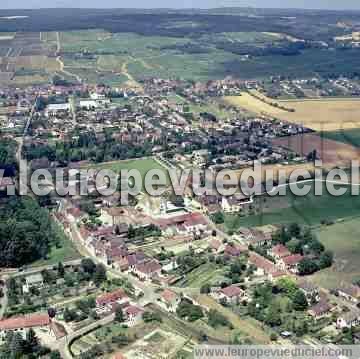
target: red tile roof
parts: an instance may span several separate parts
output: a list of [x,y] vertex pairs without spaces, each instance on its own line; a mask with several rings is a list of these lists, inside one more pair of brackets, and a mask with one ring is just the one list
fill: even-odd
[[242,294],[242,290],[238,287],[231,285],[231,286],[221,289],[221,293],[222,293],[226,296],[230,298],[240,296]]
[[303,260],[301,259],[305,258],[301,255],[299,254],[296,254],[283,258],[282,259],[286,266],[287,265],[293,265],[297,264]]
[[141,308],[133,305],[127,306],[124,310],[127,316],[137,316],[139,314],[144,312],[144,309]]
[[162,229],[167,228],[165,227],[180,225],[192,226],[199,225],[199,224],[206,225],[207,223],[206,219],[204,217],[201,213],[190,213],[186,214],[172,217],[165,219],[158,219],[155,224],[157,225]]
[[256,266],[257,268],[261,268],[262,269],[267,273],[273,273],[277,271],[277,269],[274,264],[269,260],[254,252],[251,252],[249,256],[249,262]]
[[31,315],[11,318],[0,321],[0,330],[12,330],[22,328],[28,328],[46,326],[50,324],[50,319],[48,314],[33,314]]
[[136,269],[140,272],[146,274],[151,274],[161,270],[162,267],[161,266],[157,261],[153,260],[152,261],[144,262],[145,263],[140,263],[136,265]]
[[246,246],[236,245],[232,245],[228,244],[226,247],[224,253],[230,256],[232,256],[237,257],[241,255],[241,253],[246,252],[248,250]]
[[218,250],[221,246],[222,243],[218,240],[217,239],[213,239],[210,243],[210,247],[213,249],[214,249]]
[[161,295],[164,300],[168,302],[170,302],[176,299],[177,295],[176,293],[168,289],[165,289],[162,294],[163,295]]
[[112,359],[126,359],[126,357],[121,353],[116,353],[113,357],[112,355]]
[[119,289],[113,292],[104,294],[96,298],[96,304],[99,306],[104,306],[115,302],[121,299],[126,298],[128,297],[124,290],[123,289]]
[[291,255],[291,253],[284,245],[280,244],[278,244],[272,248],[272,253],[275,255],[280,257],[281,258],[286,257]]

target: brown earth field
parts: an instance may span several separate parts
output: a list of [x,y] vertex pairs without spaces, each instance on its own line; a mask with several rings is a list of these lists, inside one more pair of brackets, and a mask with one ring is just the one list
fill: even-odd
[[248,93],[244,92],[239,96],[231,96],[225,97],[225,102],[230,104],[247,110],[257,115],[276,118],[288,122],[298,124],[317,131],[333,131],[341,129],[351,129],[360,127],[360,102],[358,98],[328,98],[297,100],[274,100],[254,90]]
[[274,139],[272,142],[274,146],[280,146],[284,148],[289,149],[301,155],[306,156],[315,149],[318,157],[322,160],[324,165],[344,166],[348,166],[351,160],[360,159],[360,150],[353,146],[332,140],[323,138],[321,136],[314,134],[304,134]]

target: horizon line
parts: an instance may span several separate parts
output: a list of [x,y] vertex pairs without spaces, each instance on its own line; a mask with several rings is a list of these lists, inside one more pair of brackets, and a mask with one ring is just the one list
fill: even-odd
[[16,8],[4,8],[0,7],[0,10],[11,11],[20,11],[43,10],[51,10],[58,9],[67,10],[65,9],[74,10],[112,10],[110,9],[119,10],[125,10],[129,11],[134,10],[155,10],[178,11],[193,11],[195,10],[206,11],[228,9],[242,9],[265,10],[278,10],[301,11],[312,11],[345,12],[360,11],[360,8],[334,9],[310,7],[303,8],[297,7],[267,7],[245,6],[231,6],[211,7],[209,8],[203,7],[140,7],[85,7],[53,6],[55,7],[38,7],[26,8],[22,7]]

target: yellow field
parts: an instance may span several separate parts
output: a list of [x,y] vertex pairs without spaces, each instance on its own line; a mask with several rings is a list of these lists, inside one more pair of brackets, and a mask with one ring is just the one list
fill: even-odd
[[16,64],[15,62],[16,70],[18,70],[23,68],[28,69],[44,69],[48,72],[53,72],[58,71],[60,70],[60,66],[58,62],[57,62],[55,58],[48,58],[47,56],[43,56],[39,55],[41,56],[20,56],[16,58]]
[[286,111],[268,104],[276,100],[268,99],[262,96],[266,102],[256,98],[247,93],[243,93],[242,96],[236,96],[226,97],[225,100],[230,104],[241,107],[256,114],[273,117],[286,121],[303,125],[308,128],[316,130],[332,131],[341,129],[360,128],[360,100],[352,99],[323,99],[293,100],[277,101],[278,104],[288,109],[294,109],[295,112]]

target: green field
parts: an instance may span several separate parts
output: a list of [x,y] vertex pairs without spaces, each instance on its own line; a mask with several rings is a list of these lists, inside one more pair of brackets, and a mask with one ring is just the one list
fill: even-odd
[[[99,30],[90,30],[86,31],[77,31],[61,32],[60,38],[62,52],[69,54],[87,52],[97,56],[97,63],[93,65],[94,72],[103,70],[119,72],[126,71],[132,76],[137,80],[148,77],[173,78],[181,78],[202,81],[206,81],[210,79],[219,79],[235,72],[238,76],[263,77],[269,75],[274,64],[280,63],[278,68],[284,71],[284,65],[289,65],[289,58],[281,56],[264,61],[257,58],[246,61],[241,56],[216,48],[215,44],[223,41],[232,42],[258,44],[270,43],[279,39],[274,35],[252,32],[226,33],[204,35],[197,39],[182,37],[150,36],[144,36],[132,33],[120,33],[112,34]],[[173,46],[181,46],[191,44],[203,48],[205,52],[198,52],[184,51]],[[291,59],[292,73],[297,68],[304,68],[304,59],[300,56]],[[65,66],[75,68],[79,65],[70,64]],[[86,77],[85,81],[93,81],[91,77]],[[122,66],[126,61],[126,70]]]
[[105,163],[102,163],[98,165],[90,165],[87,167],[99,169],[109,169],[119,174],[121,170],[130,170],[134,169],[139,171],[143,180],[147,172],[153,169],[164,171],[168,182],[169,179],[167,170],[155,160],[151,158],[147,158],[145,159],[137,159],[133,160],[117,161]]
[[355,128],[353,129],[346,129],[339,131],[337,131],[325,132],[321,134],[322,137],[340,142],[355,146],[356,147],[360,147],[360,130],[359,128]]
[[331,196],[324,188],[322,196],[315,196],[312,191],[306,197],[296,197],[290,193],[285,197],[281,201],[287,201],[287,205],[283,206],[279,209],[270,207],[262,210],[258,205],[259,214],[244,217],[229,215],[225,215],[225,228],[229,231],[234,231],[241,227],[249,227],[260,226],[270,224],[285,224],[294,222],[305,225],[315,226],[320,224],[322,220],[329,220],[334,221],[351,217],[360,216],[360,200],[359,196],[351,196],[349,186],[347,186],[348,190],[345,195],[338,197]]
[[195,269],[186,275],[185,279],[180,282],[181,286],[189,288],[199,288],[203,285],[208,283],[215,284],[216,282],[220,282],[225,279],[224,274],[226,269],[222,268],[219,268],[216,264],[208,262]]
[[43,259],[33,263],[32,266],[38,267],[36,266],[53,265],[57,264],[60,262],[64,262],[74,260],[81,258],[80,254],[78,252],[72,243],[64,233],[57,223],[56,225],[59,232],[59,236],[60,240],[57,246],[53,245],[47,259]]
[[[59,45],[57,32],[42,32],[40,37],[44,47],[54,52],[60,51],[60,59],[64,64],[64,70],[57,73],[61,76],[72,81],[76,78],[68,74],[76,75],[78,80],[87,83],[102,83],[115,87],[126,85],[131,87],[137,81],[150,77],[169,78],[177,78],[198,81],[207,81],[213,79],[222,79],[228,75],[241,78],[263,79],[275,74],[297,76],[315,76],[322,73],[337,72],[340,68],[345,73],[358,67],[357,53],[351,50],[341,52],[341,57],[338,52],[318,49],[309,49],[296,56],[269,55],[265,56],[252,56],[248,58],[231,51],[238,45],[263,48],[281,42],[281,35],[259,32],[228,32],[214,33],[210,31],[195,37],[190,35],[186,36],[146,36],[133,33],[113,33],[100,29],[83,30],[59,32]],[[48,82],[51,77],[29,76],[16,76],[14,82],[19,84],[44,83]],[[180,29],[184,26],[198,27],[196,23],[180,21],[168,24],[168,28]],[[0,35],[7,36],[7,33],[1,33]],[[26,71],[28,66],[23,66]],[[53,71],[48,74],[53,75]]]
[[322,286],[329,289],[337,287],[343,282],[351,283],[355,280],[360,280],[360,274],[359,262],[360,252],[360,218],[356,218],[332,225],[332,226],[319,228],[315,233],[321,242],[325,245],[327,249],[333,251],[335,258],[334,265],[329,269],[319,272],[312,276],[312,280]]

